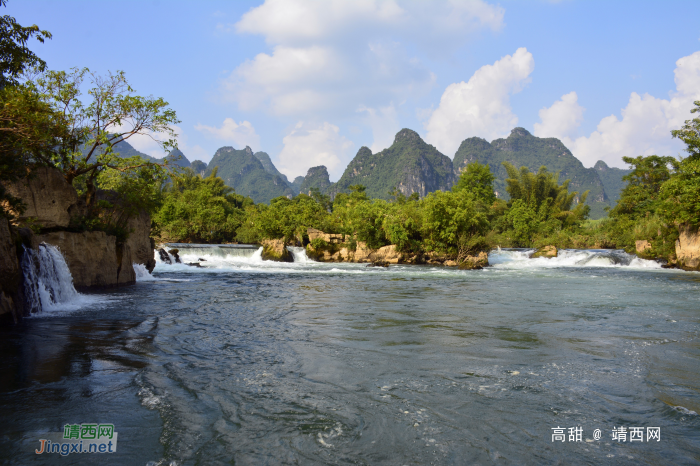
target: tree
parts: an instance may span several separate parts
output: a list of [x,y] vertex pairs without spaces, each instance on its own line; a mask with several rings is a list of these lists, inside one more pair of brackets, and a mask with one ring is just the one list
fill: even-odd
[[[42,43],[53,36],[47,30],[42,30],[36,25],[25,27],[19,25],[14,18],[4,14],[0,19],[0,88],[18,84],[18,78],[28,69],[37,67],[43,70],[46,64],[27,47],[28,42],[32,37]],[[7,0],[0,0],[0,6],[7,6]]]
[[473,193],[476,199],[481,201],[490,206],[496,199],[493,187],[495,177],[491,172],[489,166],[481,164],[477,161],[468,164],[461,174],[457,183],[453,186],[452,190],[456,192],[466,190]]
[[[700,115],[696,118],[691,120],[686,120],[684,126],[680,129],[671,131],[673,137],[681,140],[686,143],[686,151],[690,154],[689,159],[696,159],[700,158]],[[700,113],[700,101],[694,101],[695,108],[691,109],[691,113]]]
[[[86,201],[89,208],[94,204],[96,189],[96,180],[101,173],[107,170],[115,170],[125,174],[156,164],[135,158],[121,159],[114,149],[115,145],[137,134],[152,137],[165,151],[176,147],[173,125],[179,123],[175,113],[162,98],[135,96],[123,72],[109,73],[104,77],[93,74],[86,68],[81,69],[73,68],[70,73],[51,71],[42,73],[27,84],[52,111],[50,137],[52,144],[52,151],[41,151],[31,154],[37,162],[60,169],[69,185],[79,177],[83,178],[86,189]],[[92,86],[88,93],[91,100],[88,106],[81,101],[83,80],[88,76]],[[156,139],[157,134],[165,136],[165,140]]]

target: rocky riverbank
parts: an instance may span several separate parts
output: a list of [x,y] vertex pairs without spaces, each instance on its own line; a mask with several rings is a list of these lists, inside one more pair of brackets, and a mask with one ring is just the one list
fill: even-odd
[[[25,302],[24,289],[25,278],[20,265],[26,249],[37,249],[40,242],[56,246],[62,254],[70,270],[75,288],[81,290],[134,284],[136,279],[132,263],[144,264],[151,271],[155,265],[152,242],[149,237],[151,224],[150,214],[143,212],[127,220],[126,228],[129,233],[127,239],[121,242],[116,237],[101,231],[87,231],[76,226],[75,219],[85,214],[85,204],[72,186],[68,184],[58,170],[40,166],[28,180],[5,186],[9,193],[23,200],[26,206],[25,212],[19,215],[14,226],[5,218],[0,219],[0,273],[3,278],[0,285],[0,321],[16,322],[31,311]],[[101,196],[111,196],[102,191]]]

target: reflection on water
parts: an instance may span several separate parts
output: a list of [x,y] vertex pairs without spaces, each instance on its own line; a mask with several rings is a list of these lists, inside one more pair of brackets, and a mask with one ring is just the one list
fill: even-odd
[[[426,266],[392,266],[387,269],[365,268],[362,264],[268,263],[255,256],[182,257],[184,263],[204,258],[202,269],[158,263],[153,278],[134,287],[93,297],[103,304],[62,316],[29,320],[16,329],[3,331],[2,426],[0,457],[7,464],[47,463],[30,452],[40,431],[59,431],[64,423],[113,422],[120,433],[119,456],[104,459],[109,464],[145,464],[149,461],[182,464],[492,464],[590,463],[595,464],[691,464],[700,461],[700,358],[697,274],[658,269],[657,265],[615,253],[613,258],[593,252],[563,254],[559,259],[529,259],[518,250],[492,254],[496,267],[473,272]],[[613,443],[610,430],[619,426],[660,426],[662,439],[659,443]],[[551,443],[552,428],[582,426],[585,440],[579,443]],[[71,457],[72,464],[95,464],[92,458]],[[601,441],[592,439],[596,427],[604,431]]]

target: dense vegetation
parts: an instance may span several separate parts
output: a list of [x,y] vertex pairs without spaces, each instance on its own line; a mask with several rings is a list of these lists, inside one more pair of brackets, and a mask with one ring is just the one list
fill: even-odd
[[[674,243],[681,229],[700,227],[700,117],[688,121],[671,135],[685,142],[688,156],[680,160],[656,155],[624,159],[630,166],[623,188],[615,178],[624,172],[599,164],[593,169],[584,169],[557,140],[535,138],[518,127],[509,138],[489,143],[476,137],[464,141],[454,161],[460,175],[456,180],[452,162],[410,130],[400,130],[392,146],[376,155],[363,147],[336,186],[328,186],[327,172],[319,166],[296,197],[288,180],[278,173],[265,153],[222,147],[207,168],[200,161],[191,165],[175,147],[172,126],[179,121],[162,98],[136,96],[121,72],[99,77],[82,68],[64,72],[45,71],[43,63],[26,48],[28,38],[49,38],[51,34],[35,26],[24,28],[5,15],[0,26],[8,33],[0,42],[0,181],[7,183],[29,176],[37,166],[53,166],[79,191],[85,203],[85,212],[75,220],[75,228],[102,229],[123,239],[130,233],[124,230],[125,218],[143,209],[153,214],[153,234],[158,240],[202,242],[258,242],[268,239],[282,239],[287,243],[306,244],[308,227],[339,235],[350,250],[362,243],[374,249],[390,244],[406,254],[436,253],[456,258],[497,247],[615,247],[632,251],[639,239],[650,243],[644,255],[674,260]],[[134,134],[165,134],[161,145],[171,155],[159,164],[131,149],[126,140]],[[620,195],[606,220],[590,221],[589,195],[603,196],[601,179]],[[562,159],[548,167],[516,166],[507,160],[513,153],[530,154],[535,146]],[[0,186],[1,214],[14,219],[23,205]],[[90,81],[89,104],[82,103],[83,81]],[[408,186],[418,173],[421,189]],[[568,190],[593,184],[592,191]],[[314,247],[327,247],[317,238]],[[298,177],[293,184],[300,187],[304,181]],[[700,112],[700,100],[691,113]]]

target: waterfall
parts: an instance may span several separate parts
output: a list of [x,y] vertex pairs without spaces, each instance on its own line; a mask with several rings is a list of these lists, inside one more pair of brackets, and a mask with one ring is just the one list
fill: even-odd
[[142,264],[136,263],[132,264],[134,270],[137,282],[148,281],[153,281],[158,280],[152,276],[146,267]]
[[54,246],[42,243],[37,250],[25,248],[21,263],[24,279],[24,288],[26,304],[29,312],[31,313],[61,309],[65,304],[70,304],[79,300],[80,295],[75,289],[70,271],[60,251]]
[[287,246],[288,251],[292,252],[294,263],[305,263],[314,262],[310,259],[309,259],[306,253],[306,249],[302,247]]

